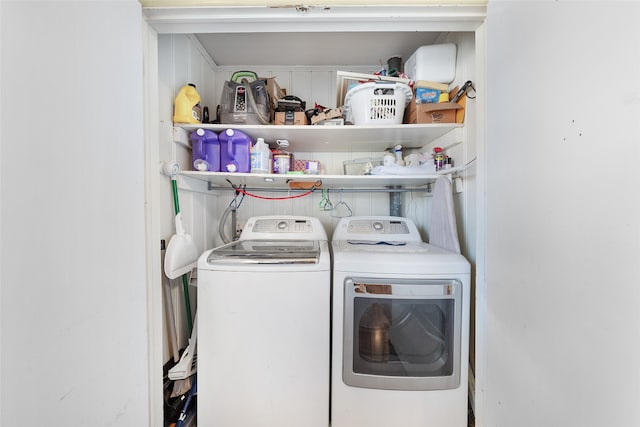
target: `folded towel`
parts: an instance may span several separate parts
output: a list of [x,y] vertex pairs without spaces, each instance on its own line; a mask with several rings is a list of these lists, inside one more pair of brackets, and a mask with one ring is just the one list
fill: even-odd
[[457,231],[455,211],[453,201],[451,181],[445,176],[440,176],[436,181],[433,193],[430,229],[430,238],[429,243],[435,246],[437,246],[460,254],[460,248]]

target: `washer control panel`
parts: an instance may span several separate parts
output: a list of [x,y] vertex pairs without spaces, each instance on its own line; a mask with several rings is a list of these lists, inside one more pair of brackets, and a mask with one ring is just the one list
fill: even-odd
[[308,233],[312,232],[313,228],[310,221],[301,219],[259,219],[253,225],[253,233],[284,233],[288,232],[301,233]]
[[312,217],[290,216],[264,216],[262,217],[253,217],[247,220],[240,237],[240,240],[271,239],[292,239],[315,240],[327,240],[326,232],[319,219]]

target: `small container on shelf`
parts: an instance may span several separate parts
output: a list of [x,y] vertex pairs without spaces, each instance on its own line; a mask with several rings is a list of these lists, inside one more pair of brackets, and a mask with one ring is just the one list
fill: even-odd
[[360,158],[358,159],[349,160],[343,162],[344,175],[368,175],[374,167],[379,166],[383,164],[383,158]]

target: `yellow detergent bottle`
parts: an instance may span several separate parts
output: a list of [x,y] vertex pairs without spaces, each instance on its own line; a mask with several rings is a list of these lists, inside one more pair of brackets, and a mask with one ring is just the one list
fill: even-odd
[[202,120],[200,101],[201,99],[194,84],[189,83],[189,84],[182,87],[175,99],[173,121],[176,123],[200,124]]

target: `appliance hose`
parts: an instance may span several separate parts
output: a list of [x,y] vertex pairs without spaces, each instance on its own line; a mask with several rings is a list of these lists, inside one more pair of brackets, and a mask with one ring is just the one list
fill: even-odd
[[261,111],[258,107],[256,103],[251,88],[250,83],[247,78],[242,78],[241,83],[245,86],[247,95],[250,105],[256,113],[258,118],[260,122],[264,125],[270,124],[270,120],[268,116],[265,118]]
[[231,203],[225,210],[222,215],[219,221],[218,230],[219,235],[225,244],[230,243],[232,240],[226,235],[225,230],[225,224],[228,218],[229,214],[237,208]]

